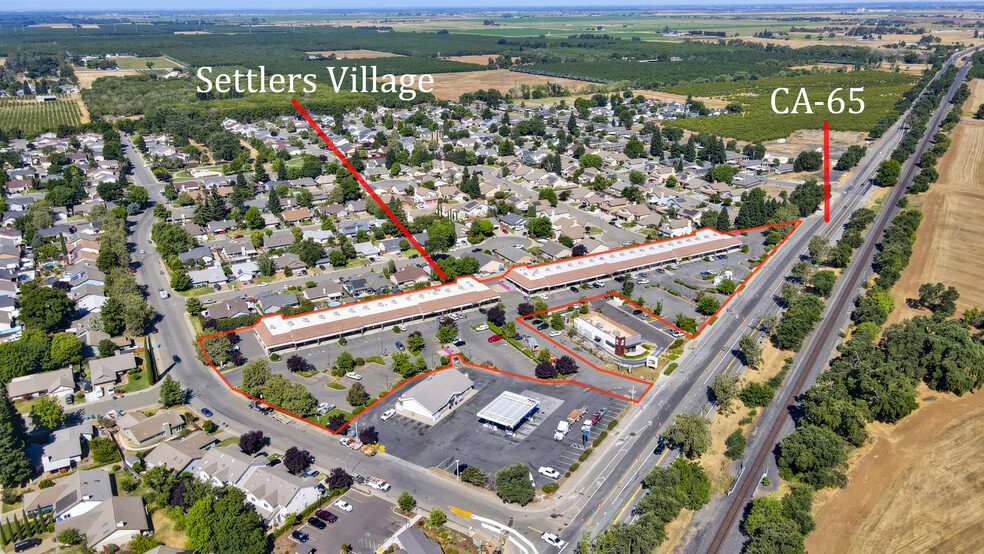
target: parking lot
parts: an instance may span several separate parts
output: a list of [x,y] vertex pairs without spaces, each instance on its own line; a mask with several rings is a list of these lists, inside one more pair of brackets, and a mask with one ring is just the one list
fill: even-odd
[[[608,411],[599,425],[607,426],[609,420],[620,413],[629,402],[586,388],[569,384],[543,384],[465,366],[459,368],[473,380],[477,394],[432,427],[397,414],[387,421],[380,420],[380,415],[395,404],[395,396],[385,400],[370,413],[359,419],[361,425],[371,424],[375,426],[388,453],[422,467],[442,467],[453,473],[455,459],[463,466],[474,466],[490,473],[517,462],[528,463],[535,474],[539,466],[551,466],[563,473],[580,454],[581,440],[578,425],[562,442],[552,439],[557,426],[572,410],[587,407],[586,417],[604,407]],[[541,400],[539,409],[513,433],[485,426],[478,420],[477,413],[502,392],[506,390]],[[538,488],[549,480],[540,475],[537,479]],[[429,448],[419,448],[425,442]]]
[[328,525],[326,529],[320,530],[306,523],[298,528],[310,538],[304,543],[297,543],[296,554],[307,554],[313,549],[318,553],[329,553],[340,552],[342,543],[348,543],[355,553],[372,553],[408,521],[393,511],[394,505],[379,496],[369,496],[351,490],[341,498],[353,506],[353,511],[348,513],[330,505],[323,508],[338,516],[338,521]]

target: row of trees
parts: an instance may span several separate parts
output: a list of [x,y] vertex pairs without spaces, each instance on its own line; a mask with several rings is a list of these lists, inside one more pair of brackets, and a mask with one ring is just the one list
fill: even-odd
[[638,517],[630,524],[619,524],[594,537],[586,533],[578,543],[578,551],[584,554],[648,554],[667,539],[665,527],[685,508],[696,511],[708,503],[710,498],[711,484],[710,478],[698,463],[679,458],[668,468],[656,467],[642,480],[647,493],[632,510]]
[[269,403],[280,407],[285,410],[302,417],[309,417],[314,415],[317,402],[313,395],[300,383],[292,383],[285,377],[281,375],[273,375],[266,360],[256,360],[244,366],[242,370],[242,380],[238,389],[245,393],[260,398]]

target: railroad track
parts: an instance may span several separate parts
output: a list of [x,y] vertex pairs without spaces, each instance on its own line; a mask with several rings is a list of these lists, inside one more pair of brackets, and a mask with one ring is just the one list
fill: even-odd
[[[958,74],[927,127],[927,130],[916,151],[910,158],[897,186],[892,190],[875,222],[868,239],[854,257],[846,279],[842,278],[837,281],[842,287],[834,303],[821,323],[819,330],[810,343],[793,385],[789,387],[781,404],[782,408],[773,422],[751,465],[747,467],[746,476],[732,497],[727,511],[708,548],[708,553],[715,554],[721,551],[727,537],[751,496],[757,487],[761,473],[779,438],[781,431],[787,420],[785,415],[799,393],[804,387],[816,364],[825,362],[829,351],[825,346],[831,334],[837,330],[837,315],[844,313],[853,297],[852,293],[869,273],[869,267],[877,244],[892,218],[899,200],[905,193],[916,169],[916,161],[925,152],[943,117],[947,113],[950,99],[962,82],[970,64],[969,60]],[[964,51],[951,58],[949,63],[941,69],[940,74],[962,56],[967,54],[974,49]]]

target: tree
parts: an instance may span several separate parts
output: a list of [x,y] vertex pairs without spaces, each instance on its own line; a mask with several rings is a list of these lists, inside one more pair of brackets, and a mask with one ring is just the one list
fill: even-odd
[[497,494],[503,501],[511,503],[517,503],[524,506],[533,500],[535,493],[534,485],[531,481],[529,475],[529,468],[526,464],[518,463],[501,469],[495,474],[495,489]]
[[65,329],[71,320],[75,307],[75,302],[69,298],[64,290],[52,287],[35,287],[20,295],[19,302],[20,307],[19,320],[27,329],[37,329],[49,333]]
[[810,283],[821,297],[829,297],[836,282],[837,277],[832,270],[823,270],[815,273],[810,280]]
[[518,315],[525,317],[536,312],[535,308],[533,304],[526,302],[523,303],[520,303],[517,307],[517,311]]
[[213,493],[205,495],[192,506],[185,519],[185,527],[188,540],[185,546],[202,552],[234,552],[248,554],[261,554],[269,550],[265,527],[262,521],[251,504],[247,503],[243,492],[233,487],[227,487],[219,490],[217,496]]
[[32,467],[30,459],[27,454],[26,433],[24,426],[24,420],[14,407],[14,404],[7,395],[7,385],[0,381],[0,438],[0,483],[5,487],[11,487],[21,483],[31,476]]
[[738,460],[742,455],[746,445],[746,439],[742,430],[741,429],[737,429],[729,435],[726,440],[726,448],[725,455],[732,460]]
[[744,364],[754,369],[758,369],[763,360],[762,349],[757,339],[751,334],[746,334],[739,340],[738,347],[744,359]]
[[32,423],[35,427],[44,427],[50,429],[55,429],[65,419],[65,414],[60,404],[55,398],[48,396],[43,396],[37,400],[31,408],[30,415]]
[[364,444],[378,444],[378,434],[374,426],[367,426],[360,429],[358,435],[359,440]]
[[247,454],[252,455],[259,451],[263,447],[266,442],[266,438],[261,430],[250,430],[240,436],[239,445],[242,451]]
[[486,316],[489,321],[497,325],[501,325],[505,321],[506,315],[504,310],[498,307],[493,307],[487,310]]
[[89,449],[95,463],[106,463],[120,461],[119,452],[113,439],[104,437],[95,437],[89,441]]
[[436,335],[437,339],[443,344],[451,343],[457,335],[458,331],[456,326],[449,324],[441,324]]
[[798,172],[809,171],[807,172],[817,171],[823,167],[823,154],[820,152],[810,150],[812,151],[803,151],[794,159],[794,171]]
[[749,408],[764,407],[768,405],[774,397],[775,389],[769,385],[751,381],[746,384],[738,394],[744,404]]
[[720,302],[713,296],[709,294],[705,294],[698,299],[697,306],[697,311],[704,315],[710,315],[715,313],[720,307]]
[[72,546],[80,544],[83,538],[78,529],[72,528],[66,528],[59,532],[55,537],[58,544],[65,546]]
[[547,361],[544,361],[537,364],[535,368],[535,376],[540,379],[550,379],[555,378],[558,374],[557,370],[551,362]]
[[808,249],[811,256],[819,265],[825,262],[829,256],[831,248],[827,239],[820,235],[816,235],[809,240]]
[[306,450],[299,449],[295,446],[291,446],[285,453],[283,462],[285,467],[293,474],[299,474],[309,466],[309,461],[310,453]]
[[550,219],[546,216],[543,216],[530,219],[527,226],[529,235],[530,237],[535,239],[544,238],[552,238],[554,233]]
[[159,393],[159,400],[162,405],[167,408],[183,404],[185,401],[187,391],[181,389],[180,382],[175,380],[168,373],[161,382]]
[[420,331],[413,331],[406,337],[406,348],[415,355],[422,351],[425,346],[425,340]]
[[347,473],[342,467],[337,467],[332,469],[326,479],[326,483],[330,491],[333,490],[343,489],[352,485],[353,479],[351,475]]
[[116,345],[112,340],[108,339],[103,339],[99,342],[98,347],[99,355],[102,357],[107,357],[111,356],[115,353]]
[[844,487],[848,481],[844,470],[846,466],[845,442],[831,430],[823,427],[807,424],[801,426],[781,442],[779,446],[778,466],[784,478],[798,476],[805,482],[818,489],[830,486]]
[[681,414],[667,430],[664,435],[675,444],[679,446],[685,455],[689,458],[699,458],[710,446],[711,440],[708,421],[699,414]]
[[578,366],[574,358],[568,355],[564,355],[559,358],[555,364],[556,369],[558,374],[565,375],[570,375],[578,372]]
[[896,160],[892,158],[881,163],[879,167],[875,178],[875,182],[878,186],[885,187],[891,187],[896,185],[901,174],[902,165]]
[[[161,545],[158,541],[149,536],[141,534],[137,534],[129,543],[129,549],[140,554],[142,554]],[[147,62],[148,64],[152,64],[152,62]]]
[[398,498],[398,507],[405,512],[409,512],[413,510],[416,505],[416,501],[414,497],[407,491],[403,491]]
[[179,292],[187,290],[191,288],[192,282],[187,272],[182,270],[174,273],[171,279],[170,284],[171,288]]
[[239,388],[242,392],[252,396],[259,396],[262,392],[264,386],[271,376],[271,371],[268,363],[265,359],[262,359],[251,362],[242,368],[242,379]]
[[429,515],[429,522],[432,527],[441,527],[445,523],[447,519],[446,514],[442,510],[438,508],[434,508]]
[[351,406],[360,406],[364,405],[368,395],[364,387],[361,383],[354,383],[347,393],[347,400]]
[[301,372],[305,371],[309,368],[309,364],[307,360],[303,357],[299,355],[295,354],[287,358],[286,363],[288,370],[292,372]]
[[740,387],[741,377],[737,375],[716,374],[710,388],[712,400],[719,405],[723,413],[730,413],[732,404],[738,393]]
[[63,367],[72,364],[79,364],[82,360],[82,342],[74,335],[67,333],[57,333],[51,337],[51,360],[54,365],[58,367]]

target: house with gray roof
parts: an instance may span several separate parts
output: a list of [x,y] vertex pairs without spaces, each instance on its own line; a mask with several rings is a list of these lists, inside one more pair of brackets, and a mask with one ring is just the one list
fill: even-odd
[[319,487],[317,479],[300,477],[290,474],[282,465],[273,467],[259,467],[236,486],[245,492],[248,502],[252,503],[257,512],[269,526],[275,526],[283,523],[288,514],[299,513],[312,504],[321,496],[324,487]]
[[344,295],[344,289],[340,283],[329,278],[323,278],[315,281],[315,287],[308,288],[304,289],[303,294],[305,298],[312,301],[329,300],[340,300]]
[[188,251],[177,254],[179,259],[184,265],[192,264],[194,265],[203,262],[207,264],[212,262],[214,259],[210,249],[204,246],[197,246]]
[[200,460],[206,454],[204,449],[219,442],[211,435],[200,431],[191,434],[180,440],[172,440],[163,442],[156,447],[144,458],[144,462],[148,468],[164,465],[178,474],[185,472],[193,474],[197,472]]
[[47,443],[43,445],[34,444],[28,445],[28,453],[37,471],[52,472],[70,468],[79,462],[83,456],[82,444],[89,441],[96,434],[92,422],[84,422],[74,426],[55,430],[51,434]]
[[54,486],[29,492],[24,495],[24,510],[29,513],[36,510],[52,512],[56,522],[65,519],[78,517],[86,513],[102,502],[113,496],[112,475],[104,471],[98,470],[80,470],[68,476],[55,482]]
[[255,301],[256,305],[266,313],[274,313],[279,311],[288,306],[295,306],[299,304],[296,294],[292,292],[284,293],[270,293],[256,297]]
[[234,485],[257,469],[266,465],[266,459],[258,459],[243,453],[236,444],[231,446],[213,448],[207,451],[200,460],[195,476],[202,481],[210,483],[215,486],[220,487]]
[[122,544],[130,541],[140,534],[152,532],[149,517],[141,497],[121,496],[112,496],[99,503],[85,514],[68,519],[56,520],[54,532],[58,533],[66,529],[77,529],[85,538],[86,545],[95,550],[111,544]]
[[90,380],[93,387],[101,385],[113,385],[119,381],[119,375],[128,371],[136,367],[136,360],[133,352],[127,352],[104,358],[94,359],[89,362]]
[[13,378],[7,385],[8,396],[12,399],[21,398],[34,398],[42,395],[61,396],[75,392],[75,386],[74,374],[68,367],[56,370]]
[[141,447],[170,437],[181,431],[186,426],[183,418],[178,412],[165,409],[149,417],[137,409],[122,416],[117,420],[117,424],[122,430],[125,436]]

